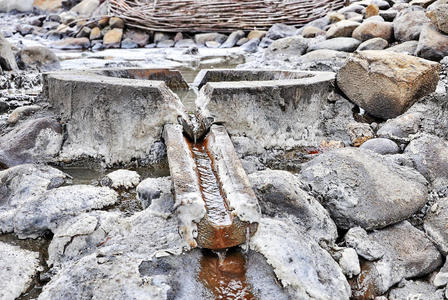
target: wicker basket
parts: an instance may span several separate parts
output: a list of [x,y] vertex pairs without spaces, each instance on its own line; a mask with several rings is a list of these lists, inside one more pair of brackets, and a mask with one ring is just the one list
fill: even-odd
[[213,31],[230,32],[237,30],[266,30],[276,23],[299,26],[326,15],[329,11],[338,9],[343,6],[345,0],[220,0],[110,0],[110,14],[126,19],[128,25],[147,30],[170,32],[209,32]]

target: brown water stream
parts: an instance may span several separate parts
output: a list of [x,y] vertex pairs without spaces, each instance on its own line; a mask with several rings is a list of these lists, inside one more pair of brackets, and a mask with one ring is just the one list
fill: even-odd
[[252,294],[251,289],[246,280],[246,264],[244,255],[238,249],[231,249],[225,254],[218,255],[210,251],[204,251],[200,263],[200,271],[198,276],[200,281],[212,292],[216,299],[224,299],[253,300],[258,299]]

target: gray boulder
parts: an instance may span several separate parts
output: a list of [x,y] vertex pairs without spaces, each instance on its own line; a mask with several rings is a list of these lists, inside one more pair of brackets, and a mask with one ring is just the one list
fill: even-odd
[[376,37],[378,38],[374,38],[367,40],[360,44],[358,48],[357,47],[357,51],[370,50],[381,50],[387,47],[388,45],[388,41],[380,37]]
[[353,38],[347,37],[337,37],[339,38],[334,38],[320,42],[317,43],[309,46],[307,51],[309,52],[322,49],[333,50],[338,51],[351,52],[355,51],[360,44],[361,42],[358,40]]
[[17,210],[14,217],[14,232],[21,238],[29,237],[34,238],[44,234],[46,230],[55,230],[58,224],[67,219],[81,213],[109,206],[117,203],[118,199],[117,193],[106,187],[96,187],[85,185],[73,185],[52,189],[20,206]]
[[399,284],[398,287],[392,288],[389,293],[389,300],[397,300],[418,299],[445,300],[444,294],[442,289],[438,289],[434,286],[430,284],[423,281],[409,281],[405,280]]
[[425,231],[432,241],[436,244],[438,248],[444,255],[448,255],[448,233],[446,229],[448,226],[448,198],[441,198],[433,205],[427,214],[424,221],[424,227]]
[[405,143],[409,142],[416,133],[419,132],[422,121],[423,116],[419,113],[406,112],[407,113],[392,119],[387,120],[381,127],[377,132],[377,135],[382,138],[392,139],[393,140],[401,143]]
[[268,262],[273,268],[278,279],[286,289],[292,293],[294,299],[349,299],[351,294],[350,288],[340,268],[327,252],[320,247],[315,240],[301,233],[294,224],[285,220],[278,220],[267,218],[261,218],[257,232],[250,241],[250,247],[265,256]]
[[272,26],[267,32],[265,37],[272,40],[275,40],[295,35],[297,29],[293,26],[277,23]]
[[231,48],[235,46],[238,41],[239,40],[245,36],[245,35],[244,31],[240,30],[238,31],[232,32],[227,39],[221,46],[221,48]]
[[259,43],[260,45],[260,40],[257,38],[253,38],[255,39],[251,39],[242,45],[241,44],[241,49],[245,51],[246,52],[253,53],[257,52],[258,48]]
[[398,153],[400,149],[399,148],[397,144],[389,139],[381,138],[375,138],[367,141],[363,143],[360,147],[360,149],[366,150],[370,150],[379,154],[394,154]]
[[25,293],[31,284],[34,278],[41,269],[39,265],[39,253],[23,249],[17,246],[13,246],[2,242],[0,242],[0,270],[2,270],[0,273],[0,299],[16,299],[23,293]]
[[301,188],[301,183],[298,177],[287,171],[273,170],[267,170],[256,172],[249,175],[252,187],[255,192],[263,214],[272,217],[289,219],[296,224],[296,228],[319,243],[324,242],[331,244],[335,242],[337,237],[337,230],[327,211],[322,207],[320,203]]
[[301,36],[294,36],[292,37],[288,37],[276,40],[265,50],[264,57],[265,60],[292,60],[296,57],[300,56],[306,51],[308,44],[306,39]]
[[10,43],[4,38],[3,34],[0,33],[0,69],[2,69],[8,71],[13,70],[17,70],[18,68]]
[[417,48],[415,54],[420,57],[431,60],[436,61],[440,61],[446,56],[448,56],[448,35],[440,33],[437,29],[430,25],[425,25],[422,30],[420,36]]
[[398,224],[368,234],[368,239],[381,245],[384,250],[384,255],[380,260],[363,264],[362,270],[357,282],[356,286],[352,286],[353,290],[353,297],[359,297],[367,291],[363,287],[368,287],[370,295],[382,295],[391,287],[404,279],[419,277],[426,275],[437,269],[442,263],[442,256],[424,233],[415,228],[409,222],[405,221]]
[[393,29],[394,35],[396,40],[402,42],[412,40],[418,40],[420,35],[421,30],[423,29],[423,25],[427,24],[431,21],[426,17],[425,10],[420,7],[416,6],[411,7],[406,9],[401,10],[397,15],[393,22]]
[[448,142],[438,137],[426,134],[424,134],[419,138],[412,141],[405,150],[405,153],[409,155],[413,161],[416,168],[429,182],[431,182],[436,189],[440,189],[446,187],[448,184]]
[[52,51],[46,47],[42,46],[29,46],[31,47],[26,47],[19,51],[17,54],[18,63],[21,68],[24,69],[36,68],[42,70],[51,70],[60,68],[59,60],[53,51]]
[[41,118],[28,120],[18,125],[11,131],[0,137],[0,164],[9,167],[24,163],[35,162],[47,162],[53,159],[54,156],[57,155],[61,147],[63,139],[61,125],[55,120],[49,117],[43,117]]
[[423,176],[411,168],[398,165],[385,157],[368,151],[364,151],[354,148],[345,148],[324,153],[302,166],[301,176],[318,199],[329,211],[337,226],[346,229],[356,226],[360,226],[366,229],[380,228],[404,220],[423,207],[427,201],[427,183]]

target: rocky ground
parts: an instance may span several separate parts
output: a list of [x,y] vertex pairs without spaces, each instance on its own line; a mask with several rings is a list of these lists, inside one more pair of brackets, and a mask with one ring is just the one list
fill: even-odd
[[324,138],[311,147],[289,147],[290,141],[283,141],[283,132],[267,146],[257,141],[257,120],[253,122],[252,135],[236,134],[231,137],[259,201],[262,214],[257,234],[245,246],[245,279],[256,299],[448,299],[448,81],[448,2],[444,0],[376,0],[348,1],[347,6],[301,28],[278,24],[266,31],[197,34],[148,32],[132,29],[121,19],[107,16],[107,1],[91,0],[18,1],[0,0],[0,206],[0,299],[211,299],[214,295],[200,279],[204,271],[204,257],[212,255],[199,249],[190,249],[179,233],[163,142],[156,143],[157,159],[148,158],[145,167],[136,166],[141,160],[107,169],[103,157],[87,157],[69,168],[61,150],[68,139],[66,125],[50,110],[42,88],[42,73],[49,70],[94,68],[107,66],[177,68],[190,71],[185,74],[193,78],[198,69],[210,67],[236,67],[243,69],[286,69],[336,72],[332,93],[320,102],[321,110],[311,116],[316,123],[291,139],[296,143],[319,136]]

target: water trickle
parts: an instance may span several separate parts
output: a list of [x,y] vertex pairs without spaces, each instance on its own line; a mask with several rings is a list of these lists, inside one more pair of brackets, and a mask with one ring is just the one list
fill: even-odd
[[207,216],[209,221],[217,225],[232,225],[232,220],[225,199],[222,194],[218,179],[213,169],[212,161],[206,149],[206,143],[203,141],[199,143],[190,144],[192,153],[196,164],[198,173],[200,186],[207,212]]
[[246,281],[246,264],[244,255],[239,251],[232,249],[228,251],[228,253],[221,263],[220,261],[220,257],[212,252],[210,251],[205,251],[200,263],[201,267],[199,274],[199,279],[205,287],[209,289],[212,292],[216,299],[229,299],[250,300],[254,300],[257,298],[252,294],[250,285]]

